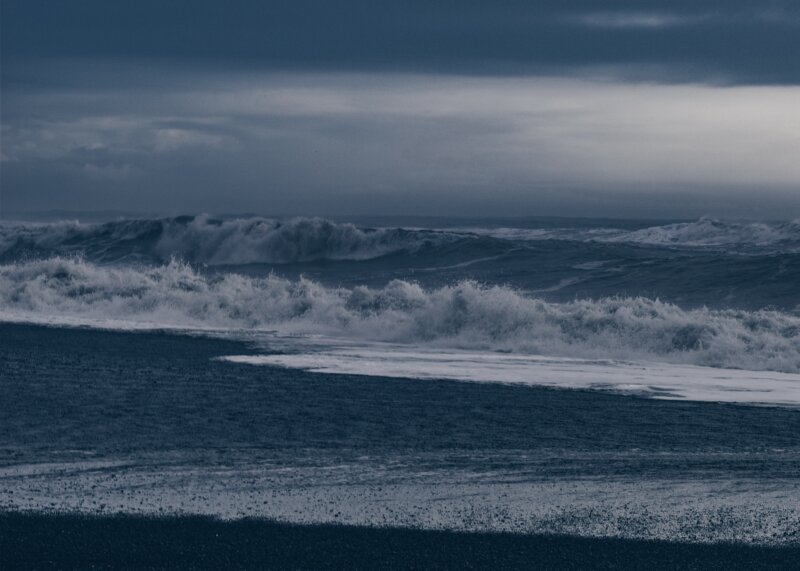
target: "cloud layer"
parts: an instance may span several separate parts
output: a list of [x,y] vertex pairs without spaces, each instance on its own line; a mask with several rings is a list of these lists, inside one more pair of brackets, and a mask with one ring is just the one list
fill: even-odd
[[55,3],[47,0],[6,0],[3,4],[3,50],[5,59],[78,57],[166,59],[274,69],[335,70],[484,73],[526,73],[532,70],[558,72],[567,67],[607,66],[628,67],[630,72],[658,79],[669,77],[753,83],[799,83],[800,73],[796,63],[800,40],[800,7],[792,0],[669,0],[466,0],[461,2],[421,0],[350,0],[344,3],[301,0],[289,2],[242,0],[231,2],[196,0],[117,2],[94,0]]
[[267,213],[345,214],[352,213],[641,215],[652,216],[742,215],[800,217],[800,105],[800,7],[792,0],[648,0],[467,0],[459,2],[421,0],[277,1],[141,0],[136,2],[9,0],[3,2],[0,39],[2,59],[2,200],[4,209],[107,208],[170,212],[252,210]]
[[[691,213],[673,209],[665,215],[709,213],[706,204],[721,191],[739,199],[759,193],[741,209],[791,202],[797,195],[800,148],[800,87],[723,87],[677,84],[636,84],[574,78],[468,77],[395,74],[195,74],[161,68],[132,93],[128,86],[83,92],[77,87],[8,93],[4,104],[3,175],[9,187],[5,202],[9,208],[63,208],[82,200],[107,208],[145,203],[177,211],[190,200],[196,208],[299,212],[313,200],[320,214],[391,212],[410,198],[403,212],[480,212],[491,202],[495,214],[518,213],[519,207],[551,213],[592,210],[607,197],[612,210],[632,191],[655,200],[644,209],[660,209],[659,195],[680,194]],[[58,197],[46,190],[58,184]]]

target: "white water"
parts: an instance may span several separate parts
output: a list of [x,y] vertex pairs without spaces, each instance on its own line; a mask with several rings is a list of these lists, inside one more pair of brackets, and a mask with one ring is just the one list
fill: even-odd
[[800,375],[763,371],[730,370],[689,365],[547,357],[531,355],[513,355],[474,351],[438,350],[383,344],[339,345],[316,338],[315,346],[298,353],[258,355],[234,355],[221,357],[229,362],[303,369],[310,372],[424,379],[448,379],[476,382],[492,382],[561,388],[599,390],[664,399],[681,399],[695,401],[762,404],[800,407]]
[[358,341],[381,341],[440,349],[461,349],[595,359],[640,360],[743,369],[800,373],[800,316],[788,312],[698,309],[686,310],[672,304],[645,298],[610,298],[553,304],[507,287],[481,285],[468,281],[435,289],[425,289],[414,283],[396,280],[381,288],[330,288],[307,279],[288,280],[272,276],[256,278],[230,273],[208,277],[179,262],[155,267],[107,267],[73,259],[56,258],[0,266],[0,320],[80,324],[125,328],[132,326],[230,331],[276,331],[286,334],[322,335]]
[[606,390],[664,398],[800,406],[800,316],[778,311],[683,309],[669,303],[643,298],[610,298],[553,304],[506,287],[488,287],[467,281],[433,290],[398,279],[381,288],[330,288],[307,279],[289,280],[271,276],[256,278],[229,273],[209,277],[178,261],[162,266],[99,266],[79,259],[53,258],[0,266],[0,320],[127,329],[158,329],[197,330],[247,339],[266,339],[270,349],[281,343],[284,355],[227,356],[233,362],[284,366],[322,372],[433,379],[439,378]]
[[455,228],[451,231],[517,241],[556,240],[573,240],[591,242],[621,243],[679,248],[699,248],[732,251],[772,251],[784,253],[800,253],[800,220],[785,222],[745,222],[720,220],[706,217],[695,221],[653,226],[632,231],[610,227],[578,228],[524,228],[504,227],[492,228],[470,227]]
[[[553,450],[540,455],[513,450],[438,451],[431,453],[400,451],[349,454],[334,450],[212,450],[195,448],[184,451],[99,459],[82,458],[0,468],[0,509],[112,514],[123,512],[143,515],[200,514],[231,519],[257,517],[302,524],[338,524],[474,531],[632,538],[700,543],[732,542],[765,545],[797,545],[797,529],[800,522],[800,501],[795,480],[744,477],[730,478],[695,472],[680,478],[592,477],[585,472],[576,474],[550,473],[547,468],[563,459],[583,470],[595,470],[604,459],[612,466],[622,458],[609,453],[584,464],[587,459],[568,455],[562,459]],[[679,466],[687,457],[658,453],[660,462],[669,457]],[[782,457],[752,455],[750,462],[770,462]],[[717,462],[730,461],[730,455],[718,455]]]

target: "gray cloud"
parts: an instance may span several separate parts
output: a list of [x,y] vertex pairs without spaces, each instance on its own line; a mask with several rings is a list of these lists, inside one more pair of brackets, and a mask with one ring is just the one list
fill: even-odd
[[0,34],[2,137],[0,178],[4,209],[99,208],[176,211],[221,210],[312,213],[522,214],[688,216],[712,214],[800,217],[799,153],[800,8],[793,0],[618,0],[464,0],[460,2],[416,0],[291,1],[140,0],[136,2],[4,0]]
[[[725,209],[747,214],[789,214],[786,207],[799,208],[800,88],[639,84],[571,78],[501,78],[390,74],[193,74],[160,70],[132,97],[129,90],[14,92],[7,95],[4,110],[4,198],[8,209],[65,208],[79,204],[125,208],[335,213],[377,213],[402,208],[406,213],[447,212],[510,214],[528,208],[531,214],[565,214],[595,210],[605,202],[609,211],[629,200],[628,211],[651,213],[656,203],[669,206],[663,215],[715,213],[712,197],[726,193]],[[661,195],[679,196],[684,206],[660,199]]]

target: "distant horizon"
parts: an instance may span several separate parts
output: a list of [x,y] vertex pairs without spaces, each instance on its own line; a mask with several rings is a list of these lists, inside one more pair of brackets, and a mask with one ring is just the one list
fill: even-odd
[[607,216],[553,215],[548,214],[488,215],[480,216],[468,214],[394,214],[376,213],[354,214],[323,214],[280,212],[253,212],[161,211],[101,209],[96,210],[68,209],[49,209],[51,210],[3,211],[0,215],[0,222],[36,222],[76,220],[80,222],[108,222],[117,219],[155,219],[206,216],[223,219],[240,218],[288,219],[293,218],[314,218],[327,219],[338,222],[344,222],[374,219],[397,220],[401,219],[410,220],[480,220],[484,221],[567,220],[624,221],[671,223],[680,223],[693,222],[705,219],[748,222],[797,222],[797,217],[778,218],[734,217],[703,215],[693,217]]

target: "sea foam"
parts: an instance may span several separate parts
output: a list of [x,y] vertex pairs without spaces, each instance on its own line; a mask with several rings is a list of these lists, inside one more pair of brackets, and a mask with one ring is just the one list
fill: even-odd
[[733,221],[704,217],[699,220],[651,226],[634,230],[629,230],[612,227],[569,227],[535,228],[497,227],[492,228],[474,227],[457,228],[452,231],[491,237],[504,240],[527,241],[560,240],[603,243],[614,243],[674,248],[705,249],[749,253],[800,253],[800,220],[777,222]]
[[752,222],[726,221],[705,217],[697,221],[656,226],[604,238],[604,240],[636,243],[649,245],[718,248],[766,248],[784,252],[800,252],[800,220],[785,222]]
[[552,303],[504,286],[486,286],[469,280],[438,288],[425,288],[413,282],[395,280],[382,287],[330,288],[308,279],[289,280],[275,276],[251,277],[233,273],[207,275],[178,260],[159,266],[102,266],[80,259],[57,257],[0,265],[0,318],[7,320],[64,322],[148,324],[158,328],[184,327],[225,330],[267,330],[438,347],[602,359],[637,359],[743,369],[800,372],[800,317],[793,312],[695,309],[683,309],[670,303],[642,297],[619,297]]

